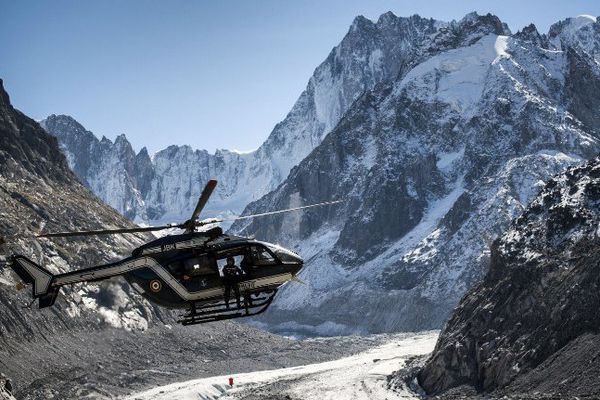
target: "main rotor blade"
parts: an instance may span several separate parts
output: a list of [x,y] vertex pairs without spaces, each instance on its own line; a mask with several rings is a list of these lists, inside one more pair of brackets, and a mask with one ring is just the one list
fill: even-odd
[[217,184],[217,180],[209,180],[206,185],[201,194],[197,204],[190,219],[183,225],[189,225],[186,228],[186,233],[193,232],[197,218],[208,201],[211,195]]
[[108,229],[99,230],[81,231],[64,232],[48,233],[44,233],[34,236],[37,237],[43,238],[58,237],[88,236],[101,235],[105,235],[125,233],[131,233],[144,232],[157,231],[172,228],[183,228],[183,225],[179,224],[166,224],[168,225],[156,226],[130,228]]
[[228,218],[216,220],[211,221],[210,223],[226,221],[232,221],[248,219],[277,214],[302,210],[304,209],[322,206],[336,204],[344,202],[344,200],[339,200],[335,201],[331,201],[314,204],[286,209],[279,210],[249,215],[241,216],[233,218]]

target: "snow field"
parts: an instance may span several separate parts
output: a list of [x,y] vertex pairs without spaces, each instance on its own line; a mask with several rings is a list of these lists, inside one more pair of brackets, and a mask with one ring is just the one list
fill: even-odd
[[229,400],[242,398],[256,391],[267,394],[289,395],[293,399],[317,399],[324,400],[357,399],[381,400],[414,399],[419,398],[408,391],[397,392],[388,388],[387,377],[404,366],[407,359],[412,356],[426,354],[432,351],[437,340],[438,332],[425,332],[414,334],[393,334],[386,343],[359,354],[327,362],[296,367],[231,375],[234,380],[234,386],[229,386],[228,381],[230,376],[219,376],[171,384],[129,396],[125,400],[165,400],[169,399],[190,400]]

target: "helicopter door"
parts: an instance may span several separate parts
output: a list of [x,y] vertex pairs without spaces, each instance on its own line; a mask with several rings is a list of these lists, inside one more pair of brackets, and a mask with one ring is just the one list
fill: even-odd
[[222,270],[226,263],[228,257],[233,257],[235,265],[241,268],[245,273],[245,269],[244,267],[246,263],[246,248],[237,248],[235,249],[230,249],[224,252],[219,252],[217,256],[217,261],[218,269],[222,276]]
[[209,254],[200,254],[187,258],[182,261],[182,270],[181,281],[188,291],[192,292],[202,290],[214,286],[215,282],[220,277],[215,258]]
[[202,275],[213,274],[217,272],[217,270],[214,258],[207,254],[203,254],[201,255],[192,257],[187,259],[183,262],[185,274],[191,277],[201,276]]

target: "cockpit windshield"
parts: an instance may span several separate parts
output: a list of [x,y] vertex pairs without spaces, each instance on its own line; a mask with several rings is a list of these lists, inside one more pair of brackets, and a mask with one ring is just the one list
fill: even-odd
[[275,259],[271,253],[267,249],[262,246],[253,245],[249,249],[250,260],[253,266],[257,266],[274,265],[277,263]]
[[293,252],[287,249],[277,245],[269,243],[263,243],[284,263],[297,263],[302,262],[300,256]]

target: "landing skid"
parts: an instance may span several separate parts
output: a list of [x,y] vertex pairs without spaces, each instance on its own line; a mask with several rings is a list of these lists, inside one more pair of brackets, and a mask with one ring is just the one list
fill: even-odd
[[227,308],[226,303],[222,302],[201,306],[197,306],[179,317],[182,317],[177,322],[185,326],[217,321],[222,320],[226,320],[257,315],[266,311],[276,295],[277,291],[276,289],[256,298],[252,298],[251,305],[245,297],[243,297],[241,307],[237,306],[235,298],[230,301],[230,307]]

